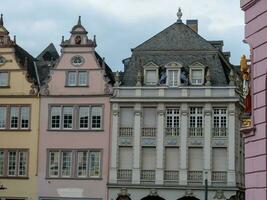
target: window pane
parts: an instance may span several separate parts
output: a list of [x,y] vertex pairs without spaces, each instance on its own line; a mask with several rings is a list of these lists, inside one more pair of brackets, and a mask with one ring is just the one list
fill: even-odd
[[72,127],[72,123],[73,115],[72,117],[73,113],[73,108],[71,107],[64,107],[63,110],[63,128],[67,129],[71,129]]
[[18,129],[18,124],[19,120],[18,122],[19,114],[19,107],[11,107],[11,111],[10,122],[10,128],[16,129],[17,127]]
[[87,167],[88,162],[87,158],[88,160],[88,152],[84,151],[85,152],[78,152],[78,157],[77,172],[77,176],[80,177],[87,177],[87,173],[88,165]]
[[59,175],[59,152],[50,152],[49,157],[49,176],[52,177],[58,177]]
[[157,82],[157,77],[156,70],[146,70],[146,84],[156,84]]
[[6,126],[6,107],[0,107],[0,129],[7,127]]
[[61,107],[51,107],[51,120],[50,125],[52,129],[56,129],[60,128],[61,114]]
[[100,152],[90,152],[90,169],[89,173],[90,177],[99,177],[100,175]]
[[26,176],[27,174],[27,152],[23,151],[25,152],[21,151],[23,152],[19,152],[19,159],[18,174],[20,176]]
[[203,75],[203,74],[202,70],[192,70],[192,84],[201,84],[202,83]]
[[87,85],[87,72],[79,72],[79,85],[82,86]]
[[91,121],[92,119],[91,126],[92,124],[92,129],[99,129],[101,128],[102,118],[101,120],[102,116],[102,107],[92,107],[92,116]]
[[8,86],[8,73],[6,72],[0,72],[0,87],[3,86]]
[[75,72],[68,72],[68,83],[67,81],[68,85],[69,86],[76,86],[77,82],[77,73]]
[[17,152],[15,151],[9,151],[8,154],[8,176],[16,176],[16,162]]
[[29,122],[30,108],[28,107],[21,107],[21,128],[29,128]]
[[71,177],[72,173],[72,152],[62,152],[62,163],[61,176],[64,177]]
[[2,151],[0,151],[0,176],[3,176],[4,172],[4,152]]
[[80,107],[79,110],[79,128],[82,129],[88,129],[89,127],[89,107]]
[[168,70],[168,85],[171,86],[178,86],[178,70]]

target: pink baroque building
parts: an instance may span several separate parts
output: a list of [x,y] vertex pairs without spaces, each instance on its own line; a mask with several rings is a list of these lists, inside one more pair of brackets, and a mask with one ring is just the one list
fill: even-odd
[[246,200],[254,200],[259,199],[263,200],[267,199],[267,121],[267,100],[266,96],[267,84],[267,10],[267,0],[241,0],[241,7],[244,12],[245,10],[245,40],[249,45],[251,49],[251,67],[250,65],[251,79],[250,83],[252,102],[251,116],[252,122],[248,128],[242,129],[245,137],[245,150],[246,194]]
[[[61,54],[54,67],[49,65],[50,71],[48,80],[41,90],[42,96],[41,100],[40,113],[41,117],[40,124],[39,155],[39,166],[38,195],[40,200],[57,199],[57,200],[70,199],[95,200],[102,200],[107,199],[107,191],[106,186],[108,174],[109,124],[110,109],[109,98],[112,91],[113,77],[110,69],[103,59],[95,51],[96,43],[95,36],[93,40],[88,38],[86,29],[81,24],[81,17],[78,22],[72,29],[70,38],[67,40],[62,39],[61,48]],[[40,54],[39,61],[45,65],[47,59],[51,54],[47,48],[46,51]],[[47,73],[47,69],[42,71]]]

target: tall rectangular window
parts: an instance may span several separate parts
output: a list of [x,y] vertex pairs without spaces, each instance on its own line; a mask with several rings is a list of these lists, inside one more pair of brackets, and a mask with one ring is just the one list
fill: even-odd
[[227,109],[223,108],[214,108],[213,111],[213,124],[214,128],[226,128],[227,126]]
[[168,82],[168,85],[172,87],[178,86],[178,77],[179,79],[178,74],[178,70],[168,70],[167,78]]
[[3,176],[4,174],[4,151],[0,151],[0,176]]
[[102,107],[92,107],[91,116],[91,128],[94,129],[101,129],[102,125]]
[[203,117],[202,108],[200,107],[191,107],[190,110],[190,127],[193,128],[202,128],[203,121]]
[[79,71],[78,74],[79,82],[79,86],[86,86],[87,85],[88,73],[85,71]]
[[59,129],[61,124],[61,107],[51,107],[51,122],[50,124],[52,129]]
[[8,86],[9,82],[8,78],[9,78],[8,72],[0,72],[0,87],[4,87]]
[[87,177],[88,165],[88,152],[86,151],[81,151],[77,153],[78,158],[77,161],[77,176],[80,177]]
[[92,152],[94,151],[90,152],[89,160],[90,164],[89,173],[90,177],[99,177],[100,175],[100,152]]
[[13,129],[18,129],[19,125],[19,107],[11,107],[10,120],[10,128]]
[[18,176],[26,176],[27,174],[27,152],[23,151],[21,151],[20,153],[19,151],[19,155],[18,168]]
[[62,167],[61,172],[61,176],[64,177],[71,177],[72,173],[72,152],[67,152],[63,151],[61,156],[62,159],[61,164],[62,162],[61,167]]
[[177,108],[169,108],[168,110],[167,108],[166,115],[166,135],[170,135],[175,136],[179,135],[179,114],[180,116],[179,109]]
[[59,160],[60,155],[58,151],[53,151],[49,153],[49,176],[52,177],[58,177],[59,175],[59,164],[60,158]]
[[63,128],[66,129],[71,129],[73,125],[73,107],[63,107]]
[[6,109],[7,111],[6,107],[0,107],[0,129],[5,129],[6,127]]
[[156,85],[157,83],[158,78],[157,71],[157,70],[145,70],[146,76],[146,84],[149,85]]
[[165,150],[165,169],[167,170],[174,171],[178,171],[179,169],[180,160],[179,157],[180,157],[179,152],[179,148],[173,147],[167,147]]
[[8,154],[8,176],[16,176],[17,167],[16,160],[17,156],[17,152],[15,151],[9,151]]
[[131,170],[133,167],[132,163],[133,161],[133,148],[131,147],[119,147],[119,169],[126,170],[124,169]]
[[76,86],[77,84],[77,73],[75,72],[68,72],[67,85],[70,86]]
[[21,107],[21,113],[20,117],[21,123],[21,127],[22,129],[26,129],[29,128],[29,121],[30,115],[30,111],[29,107]]
[[88,129],[89,127],[89,116],[90,108],[88,107],[80,107],[79,110],[79,128],[82,129]]
[[142,150],[142,170],[155,170],[156,162],[156,148],[152,147],[143,147]]

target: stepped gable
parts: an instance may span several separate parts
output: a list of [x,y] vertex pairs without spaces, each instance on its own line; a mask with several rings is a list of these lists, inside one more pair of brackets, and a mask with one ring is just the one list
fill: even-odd
[[[211,77],[211,84],[214,86],[223,86],[228,84],[228,76],[232,67],[232,66],[222,53],[222,48],[218,48],[217,43],[208,41],[203,38],[195,31],[181,21],[178,21],[146,41],[138,46],[132,49],[132,56],[126,61],[128,62],[123,61],[125,70],[124,76],[122,79],[122,85],[129,86],[136,86],[137,71],[143,72],[142,67],[148,63],[152,62],[159,66],[161,71],[165,70],[165,65],[171,62],[177,62],[182,64],[185,70],[189,70],[189,66],[197,62],[202,64],[209,68]],[[220,41],[219,44],[224,45]]]

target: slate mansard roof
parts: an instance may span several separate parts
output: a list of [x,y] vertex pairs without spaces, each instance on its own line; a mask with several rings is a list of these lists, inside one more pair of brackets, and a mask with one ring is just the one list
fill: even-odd
[[124,75],[122,78],[122,86],[135,86],[136,84],[137,75],[138,71],[143,71],[142,67],[148,63],[152,62],[159,66],[160,70],[164,70],[166,64],[173,62],[181,63],[187,72],[189,66],[197,62],[202,64],[210,70],[211,84],[215,86],[222,86],[227,85],[229,81],[228,78],[230,72],[233,67],[228,60],[229,52],[222,52],[223,41],[208,41],[203,38],[197,33],[184,23],[177,21],[177,22],[168,27],[132,50],[132,57],[123,60],[124,66]]

